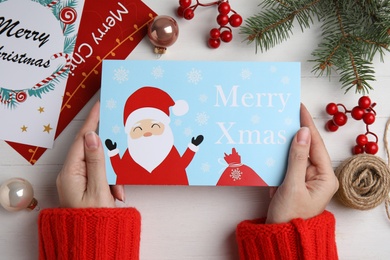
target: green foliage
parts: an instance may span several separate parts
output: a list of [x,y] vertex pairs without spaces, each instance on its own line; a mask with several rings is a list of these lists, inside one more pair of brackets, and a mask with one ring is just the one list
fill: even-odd
[[317,63],[312,70],[318,76],[325,75],[330,76],[333,69],[341,75],[340,81],[346,92],[354,88],[356,92],[364,94],[373,88],[368,82],[375,80],[372,62],[374,57],[378,52],[383,62],[385,53],[389,51],[390,39],[390,0],[264,0],[260,5],[263,11],[247,19],[241,29],[241,33],[246,35],[247,43],[255,42],[257,53],[258,49],[263,52],[288,39],[292,33],[294,23],[298,23],[302,31],[310,27],[316,20],[322,23],[322,41],[312,54],[315,58],[311,61]]

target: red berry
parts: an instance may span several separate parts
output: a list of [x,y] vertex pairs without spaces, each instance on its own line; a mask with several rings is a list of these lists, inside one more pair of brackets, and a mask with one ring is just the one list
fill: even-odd
[[184,12],[185,8],[184,8],[180,6],[179,8],[178,6],[177,13],[179,17],[183,17],[184,16]]
[[190,7],[192,1],[190,0],[179,0],[179,4],[182,8],[183,6],[183,9]]
[[365,146],[368,142],[368,139],[366,135],[365,134],[361,134],[357,136],[356,141],[357,145],[361,146]]
[[209,48],[210,47],[215,49],[219,47],[221,42],[220,39],[214,39],[210,38],[208,41]]
[[229,17],[228,16],[223,14],[219,14],[216,19],[218,24],[221,26],[225,26],[229,21]]
[[370,107],[371,103],[371,101],[369,97],[367,96],[362,96],[358,101],[359,107],[364,108],[362,109],[366,109]]
[[223,31],[221,34],[221,40],[224,42],[229,42],[231,41],[233,36],[231,32],[229,31]]
[[220,37],[221,33],[220,33],[219,29],[215,28],[214,28],[210,30],[210,38],[215,39],[221,38]]
[[230,16],[229,21],[230,25],[233,27],[239,27],[242,23],[243,19],[242,18],[239,14],[234,14]]
[[365,146],[365,152],[368,154],[376,154],[378,151],[378,146],[376,142],[368,142]]
[[356,106],[352,109],[351,114],[352,118],[354,118],[356,120],[361,120],[363,117],[365,113],[364,109],[359,106]]
[[339,126],[335,125],[333,121],[331,120],[330,120],[326,123],[325,127],[328,131],[332,132],[336,132],[338,130]]
[[356,155],[356,154],[360,154],[364,153],[364,147],[362,146],[357,145],[353,147],[352,152],[352,153]]
[[347,122],[347,117],[345,113],[341,112],[336,112],[338,113],[334,114],[333,119],[334,124],[338,126],[342,126],[346,124]]
[[371,112],[367,112],[369,113],[365,113],[363,117],[363,121],[368,125],[370,125],[374,123],[375,121],[375,114]]
[[193,19],[194,15],[194,11],[190,8],[188,8],[184,10],[183,16],[186,20],[190,20]]
[[219,4],[218,9],[219,13],[225,15],[227,15],[231,10],[230,4],[226,2],[223,2]]
[[330,103],[326,106],[326,110],[327,114],[332,115],[336,114],[338,112],[338,108],[336,104],[334,103]]

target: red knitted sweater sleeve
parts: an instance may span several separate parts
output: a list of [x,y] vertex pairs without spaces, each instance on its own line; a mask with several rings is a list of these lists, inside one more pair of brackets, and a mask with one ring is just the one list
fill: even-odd
[[129,260],[139,259],[141,217],[138,211],[133,208],[99,208],[77,209],[60,208],[56,209],[45,209],[40,213],[38,222],[39,232],[39,259],[131,259]]
[[295,219],[288,223],[280,224],[264,224],[265,219],[241,222],[237,227],[236,236],[238,244],[240,259],[258,260],[263,259],[269,260],[276,259],[282,259],[289,260],[293,259],[320,260],[329,260],[338,259],[335,237],[335,217],[329,212],[325,210],[322,214],[307,220],[299,219]]

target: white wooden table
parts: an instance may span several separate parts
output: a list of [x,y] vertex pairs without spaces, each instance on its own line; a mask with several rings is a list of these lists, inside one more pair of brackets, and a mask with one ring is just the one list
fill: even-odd
[[[130,186],[126,188],[127,205],[136,207],[142,215],[141,259],[195,259],[226,260],[239,258],[235,241],[235,227],[240,221],[265,216],[269,201],[268,188],[246,187],[166,187]],[[351,108],[356,104],[359,96],[352,91],[345,95],[336,73],[330,78],[318,78],[310,72],[314,64],[306,61],[312,58],[311,53],[320,41],[320,24],[313,25],[311,29],[302,33],[297,25],[291,39],[265,53],[255,54],[255,47],[242,42],[244,36],[238,34],[238,30],[234,30],[234,39],[230,44],[222,44],[218,50],[210,50],[206,45],[209,30],[215,25],[216,10],[212,8],[198,8],[192,21],[177,19],[180,29],[180,35],[178,40],[161,59],[168,60],[233,60],[256,61],[302,61],[302,101],[307,106],[323,136],[335,167],[343,160],[351,156],[350,151],[356,136],[365,131],[363,124],[350,120],[348,126],[335,133],[327,133],[323,127],[328,117],[323,111],[328,102],[340,102]],[[61,168],[68,149],[76,133],[81,126],[93,103],[98,99],[98,94],[87,105],[58,138],[53,149],[46,152],[33,167],[5,142],[0,141],[0,183],[12,177],[23,177],[32,183],[41,208],[55,207],[59,205],[55,184],[56,175]],[[383,204],[372,210],[366,211],[358,211],[347,208],[333,200],[327,208],[335,214],[337,221],[336,235],[340,259],[390,259],[390,222],[387,218]],[[38,251],[37,218],[39,213],[24,211],[12,214],[0,208],[0,259],[37,259]],[[372,83],[374,90],[370,94],[371,99],[376,102],[377,120],[371,128],[379,137],[380,150],[378,156],[386,158],[382,140],[385,124],[390,115],[390,104],[388,100],[390,93],[390,53],[385,58],[386,63],[381,63],[378,56],[374,62],[377,81]],[[174,12],[177,6],[178,0],[168,0],[162,1],[144,0],[148,5],[159,14],[165,14],[177,18]],[[245,18],[260,11],[258,1],[248,0],[232,1],[231,6]],[[151,45],[146,37],[127,59],[155,59]]]

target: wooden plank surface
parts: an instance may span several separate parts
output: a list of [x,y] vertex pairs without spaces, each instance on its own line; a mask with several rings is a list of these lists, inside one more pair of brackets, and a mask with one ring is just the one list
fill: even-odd
[[[237,259],[237,248],[235,242],[235,227],[240,221],[265,216],[269,201],[268,188],[244,187],[170,187],[128,186],[126,190],[127,204],[119,203],[118,206],[133,206],[140,210],[143,220],[141,246],[141,259],[175,259],[182,260],[197,259],[224,260]],[[311,73],[314,64],[307,61],[320,41],[320,24],[313,25],[311,29],[302,33],[297,25],[290,40],[279,45],[266,53],[255,54],[255,47],[242,42],[243,36],[234,29],[234,40],[216,50],[209,49],[205,43],[211,26],[215,25],[216,9],[210,8],[197,10],[194,19],[190,21],[178,19],[174,13],[178,0],[155,1],[145,0],[147,4],[159,14],[171,15],[177,19],[180,29],[179,39],[161,59],[168,60],[234,60],[257,61],[302,61],[302,102],[307,106],[320,130],[331,156],[334,168],[351,155],[350,151],[356,136],[365,131],[364,124],[350,120],[347,126],[334,133],[325,132],[323,125],[330,118],[324,112],[324,108],[328,102],[340,102],[351,108],[356,104],[359,96],[351,92],[344,94],[336,74],[330,78],[318,78]],[[390,222],[387,218],[383,204],[372,210],[360,211],[350,209],[333,200],[327,208],[335,214],[337,222],[337,242],[340,259],[389,259],[390,255]],[[0,142],[0,183],[15,176],[26,178],[32,183],[41,208],[58,207],[58,200],[55,184],[56,175],[60,170],[69,147],[92,105],[98,99],[97,95],[79,114],[56,141],[53,149],[46,152],[34,167],[29,165],[22,157],[3,141]],[[0,245],[1,259],[37,259],[37,220],[38,212],[26,212],[10,213],[0,208]],[[390,104],[388,100],[390,96],[390,56],[386,55],[384,64],[380,62],[377,56],[374,62],[376,71],[377,81],[372,84],[375,90],[370,93],[371,99],[376,102],[377,121],[370,129],[378,135],[380,148],[378,156],[387,159],[383,143],[383,137],[385,125],[390,116]],[[257,0],[231,1],[231,6],[245,18],[260,11]],[[146,37],[127,59],[156,59],[149,42]]]

